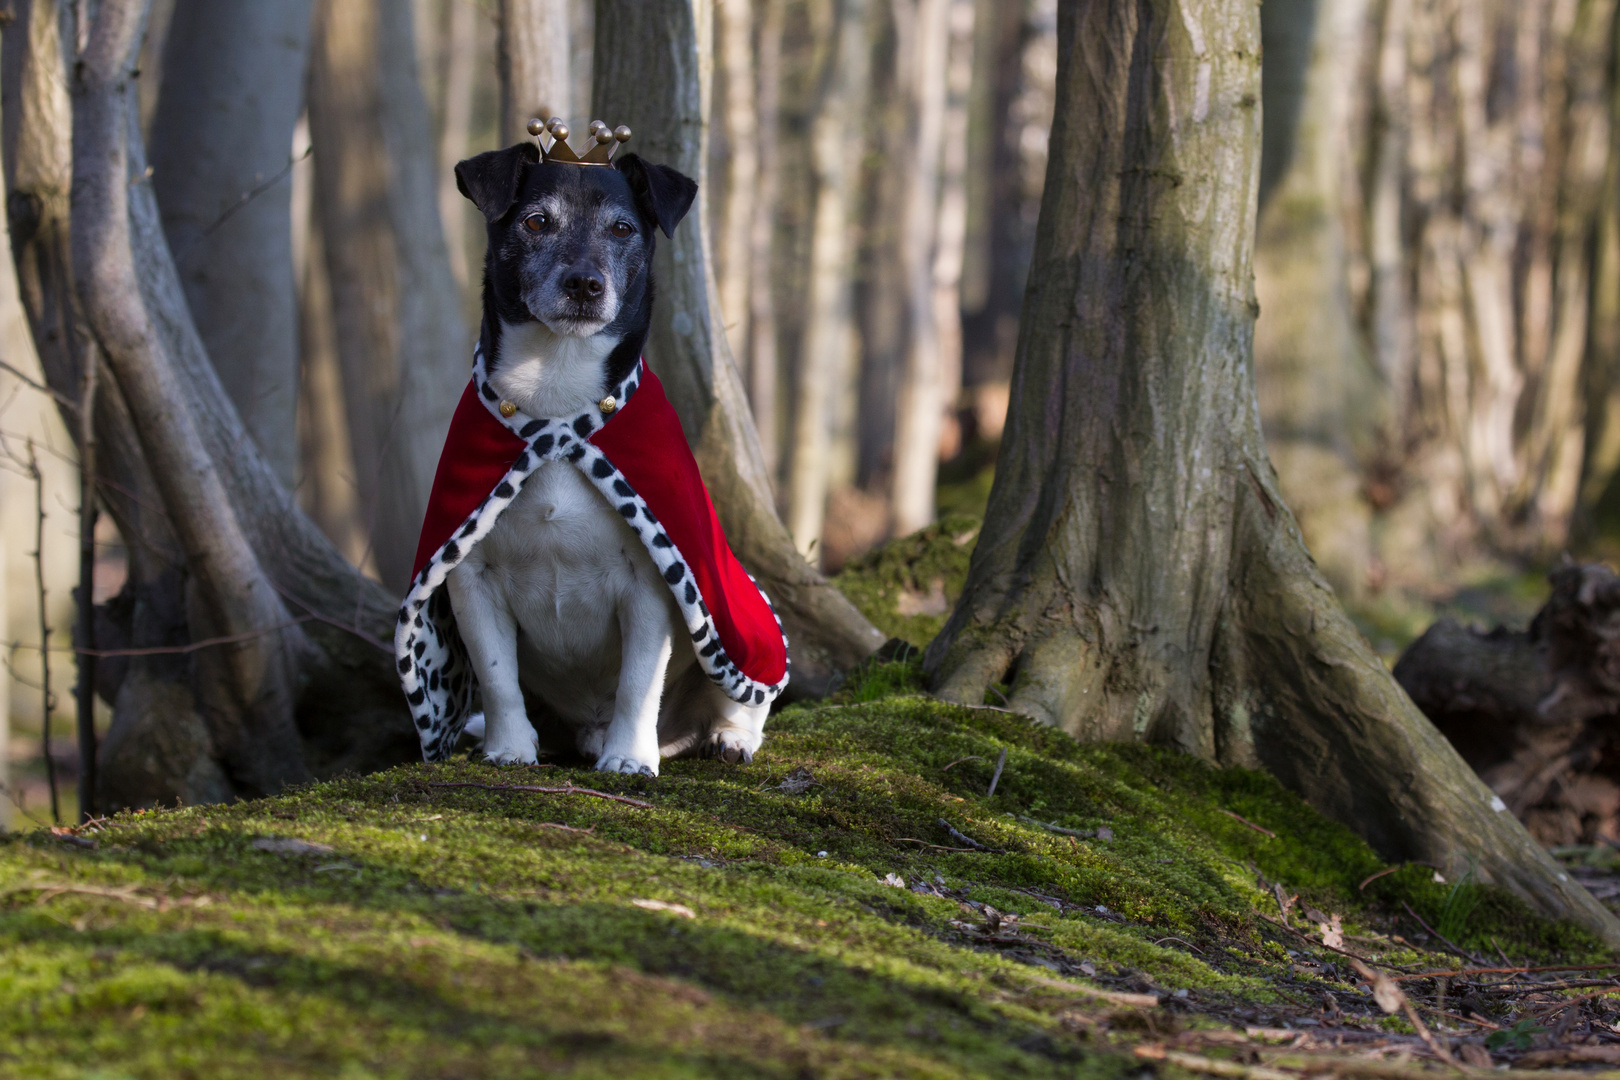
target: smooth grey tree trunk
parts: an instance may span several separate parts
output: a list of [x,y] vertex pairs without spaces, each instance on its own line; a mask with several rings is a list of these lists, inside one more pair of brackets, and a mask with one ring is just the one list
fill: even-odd
[[1413,705],[1345,615],[1310,559],[1266,457],[1252,372],[1254,246],[1260,139],[1259,11],[1249,0],[1147,0],[1134,4],[1078,0],[1059,7],[1057,103],[1042,210],[1013,377],[1012,404],[988,512],[962,597],[924,660],[938,693],[949,700],[980,704],[990,683],[1009,680],[1013,709],[1087,740],[1149,740],[1222,762],[1265,766],[1325,813],[1356,830],[1387,858],[1432,861],[1459,875],[1476,861],[1481,877],[1510,889],[1547,915],[1573,918],[1612,944],[1620,944],[1620,922],[1561,871]]
[[[112,659],[98,664],[98,690],[115,708],[100,758],[103,807],[215,801],[274,789],[290,778],[380,767],[416,757],[415,739],[394,677],[391,650],[380,641],[391,633],[397,597],[357,573],[298,509],[242,425],[196,332],[161,227],[134,115],[128,66],[119,68],[117,43],[140,13],[110,0],[100,10],[108,22],[92,76],[80,94],[95,103],[82,119],[83,136],[95,150],[81,165],[86,260],[100,268],[84,289],[98,307],[97,328],[118,352],[115,363],[103,357],[95,418],[98,493],[130,549],[130,582],[123,595],[98,610],[97,639],[100,648],[188,649]],[[4,33],[4,129],[12,246],[21,296],[47,380],[59,394],[72,397],[84,362],[97,359],[89,320],[75,289],[69,223],[73,169],[67,72],[74,67],[72,5],[35,1],[20,5]],[[220,620],[254,623],[254,634],[243,641],[202,646],[204,638],[231,636]],[[280,639],[297,661],[290,678],[280,679],[270,642]],[[274,620],[276,603],[300,623],[290,643]],[[166,460],[182,459],[159,484],[147,446]],[[290,684],[296,696],[288,716],[275,699],[276,686]],[[126,372],[145,400],[127,400],[123,384]],[[162,379],[159,408],[152,407],[152,379]],[[125,225],[106,209],[123,198]],[[127,289],[132,264],[139,297]],[[114,126],[119,99],[129,112]]]
[[163,225],[200,335],[240,416],[284,485],[292,487],[297,465],[298,321],[290,239],[290,151],[293,131],[302,108],[311,0],[179,0],[169,24],[162,65],[162,88],[152,126],[150,158]]
[[500,0],[498,53],[501,94],[497,145],[503,147],[526,137],[526,123],[531,119],[559,116],[572,126],[578,122],[572,97],[569,0]]
[[646,353],[680,417],[733,548],[772,599],[789,635],[793,682],[790,694],[824,693],[833,680],[882,644],[882,636],[822,575],[804,562],[775,512],[771,488],[744,389],[727,344],[705,239],[708,90],[711,72],[712,0],[597,0],[593,98],[598,117],[613,126],[627,125],[636,133],[628,147],[653,162],[669,165],[698,180],[698,202],[673,239],[660,243],[654,265],[660,292]]
[[315,203],[322,233],[333,297],[333,314],[364,517],[382,582],[400,592],[409,580],[419,532],[448,422],[470,374],[473,338],[464,324],[438,213],[435,142],[430,116],[417,79],[409,6],[382,0],[318,0],[310,79],[310,122],[316,168]]

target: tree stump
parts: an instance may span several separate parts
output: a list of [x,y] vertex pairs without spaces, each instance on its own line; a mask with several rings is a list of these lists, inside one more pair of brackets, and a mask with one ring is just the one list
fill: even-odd
[[1394,670],[1395,677],[1422,710],[1537,839],[1550,845],[1620,841],[1620,576],[1606,566],[1569,564],[1549,574],[1552,594],[1525,631],[1468,629],[1448,618],[1436,623],[1404,652]]

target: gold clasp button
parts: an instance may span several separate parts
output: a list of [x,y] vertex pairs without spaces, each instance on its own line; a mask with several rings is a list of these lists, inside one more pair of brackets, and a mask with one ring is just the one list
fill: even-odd
[[606,414],[610,414],[614,412],[618,406],[616,399],[610,395],[603,398],[599,403],[599,408],[602,413]]
[[512,401],[504,400],[499,403],[499,411],[503,417],[510,418],[517,412],[517,406]]

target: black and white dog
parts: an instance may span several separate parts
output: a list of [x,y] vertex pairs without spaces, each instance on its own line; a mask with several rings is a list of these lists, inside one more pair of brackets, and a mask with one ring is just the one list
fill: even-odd
[[[688,588],[683,606],[676,571],[654,559],[669,540],[637,518],[634,504],[616,505],[582,464],[577,448],[571,457],[540,461],[482,535],[469,523],[460,535],[474,538],[443,579],[466,660],[483,700],[485,759],[498,764],[535,763],[541,739],[531,718],[539,721],[549,747],[567,739],[604,771],[657,775],[661,757],[695,753],[746,764],[761,744],[770,700],[737,673],[728,691],[701,641],[709,608]],[[693,203],[697,184],[674,170],[623,154],[606,168],[542,161],[531,143],[473,157],[456,165],[457,185],[486,218],[488,238],[483,293],[481,392],[507,416],[551,418],[610,414],[617,406],[608,395],[637,373],[655,299],[651,268],[656,229],[670,237]],[[401,632],[401,672],[423,651]],[[426,748],[430,728],[417,712]]]

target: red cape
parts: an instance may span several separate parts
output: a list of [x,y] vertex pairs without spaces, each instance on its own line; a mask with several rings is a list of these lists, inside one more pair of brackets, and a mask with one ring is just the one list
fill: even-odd
[[[609,460],[652,512],[688,567],[719,640],[731,662],[752,681],[771,687],[783,682],[788,664],[786,641],[772,607],[731,550],[678,419],[657,378],[648,369],[633,396],[587,439]],[[414,571],[418,575],[496,488],[529,444],[502,425],[469,382],[453,417],[436,474],[418,546]]]

